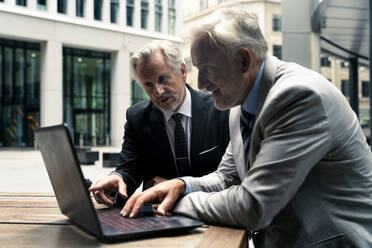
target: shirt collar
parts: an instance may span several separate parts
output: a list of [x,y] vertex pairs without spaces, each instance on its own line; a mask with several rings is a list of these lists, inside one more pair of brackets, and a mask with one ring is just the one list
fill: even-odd
[[185,99],[184,101],[180,108],[179,108],[177,112],[169,111],[164,111],[162,110],[164,117],[166,122],[168,122],[172,115],[176,113],[180,113],[186,116],[191,118],[191,95],[188,88],[185,85],[186,95]]
[[266,59],[262,62],[262,63],[257,77],[252,88],[249,93],[244,102],[242,105],[242,109],[249,113],[253,115],[255,115],[257,114],[257,110],[259,98],[260,89],[262,78],[263,71]]

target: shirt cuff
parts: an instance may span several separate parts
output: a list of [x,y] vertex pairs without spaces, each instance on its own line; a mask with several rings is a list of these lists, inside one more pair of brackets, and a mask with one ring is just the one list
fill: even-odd
[[119,176],[124,180],[121,174],[115,171],[110,172],[108,175],[118,175]]
[[182,180],[185,184],[185,190],[183,194],[183,196],[184,196],[191,193],[192,192],[192,188],[190,183],[187,179],[187,178],[176,177],[178,178],[176,179]]

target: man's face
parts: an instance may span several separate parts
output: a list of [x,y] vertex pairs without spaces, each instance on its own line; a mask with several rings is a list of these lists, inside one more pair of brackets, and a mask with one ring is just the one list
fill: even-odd
[[167,64],[161,52],[156,52],[148,59],[144,60],[137,65],[136,74],[139,82],[155,105],[160,109],[166,111],[177,111],[182,104],[186,96],[185,91],[186,69],[184,63],[179,70],[178,74]]
[[242,99],[244,99],[245,89],[243,88],[241,74],[236,66],[235,59],[233,58],[227,58],[221,51],[211,44],[207,36],[203,36],[192,41],[191,52],[192,62],[198,69],[198,85],[199,89],[205,89],[212,92],[216,108],[222,110],[241,104]]

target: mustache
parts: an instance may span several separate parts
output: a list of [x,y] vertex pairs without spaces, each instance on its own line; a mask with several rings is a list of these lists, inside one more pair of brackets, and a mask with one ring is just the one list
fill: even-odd
[[161,101],[167,98],[173,96],[171,94],[165,93],[161,95],[162,96],[157,97],[157,101]]

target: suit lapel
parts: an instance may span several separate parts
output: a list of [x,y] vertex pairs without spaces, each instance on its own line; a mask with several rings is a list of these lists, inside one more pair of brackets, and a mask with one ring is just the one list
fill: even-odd
[[234,153],[234,158],[238,174],[241,180],[243,180],[245,172],[246,170],[247,172],[247,164],[245,163],[245,159],[244,155],[243,142],[240,129],[240,121],[241,107],[240,105],[235,107],[230,110],[230,116],[229,120],[230,134],[231,141]]
[[[267,56],[262,77],[260,92],[258,107],[255,122],[256,123],[260,118],[261,111],[264,104],[267,96],[271,88],[275,82],[275,77],[277,68],[277,64],[278,60],[272,56]],[[262,133],[258,129],[257,125],[254,125],[251,138],[249,154],[249,163],[251,166],[255,159],[255,155],[257,154],[256,150],[259,149],[259,145],[261,141],[262,137],[258,135]]]
[[189,89],[191,97],[192,115],[191,123],[190,154],[190,165],[194,164],[194,160],[199,156],[198,154],[202,149],[202,145],[204,144],[203,139],[205,133],[206,125],[206,117],[207,117],[205,104],[203,102],[203,98],[197,96],[198,92],[197,92],[187,85],[188,90]]
[[169,161],[170,166],[174,172],[173,174],[176,175],[176,173],[175,166],[171,166],[173,165],[172,161],[174,161],[174,159],[169,141],[168,136],[166,132],[163,113],[153,105],[150,115],[150,123],[152,124],[153,136],[153,144],[155,144],[156,149],[159,153],[164,159],[165,161]]

